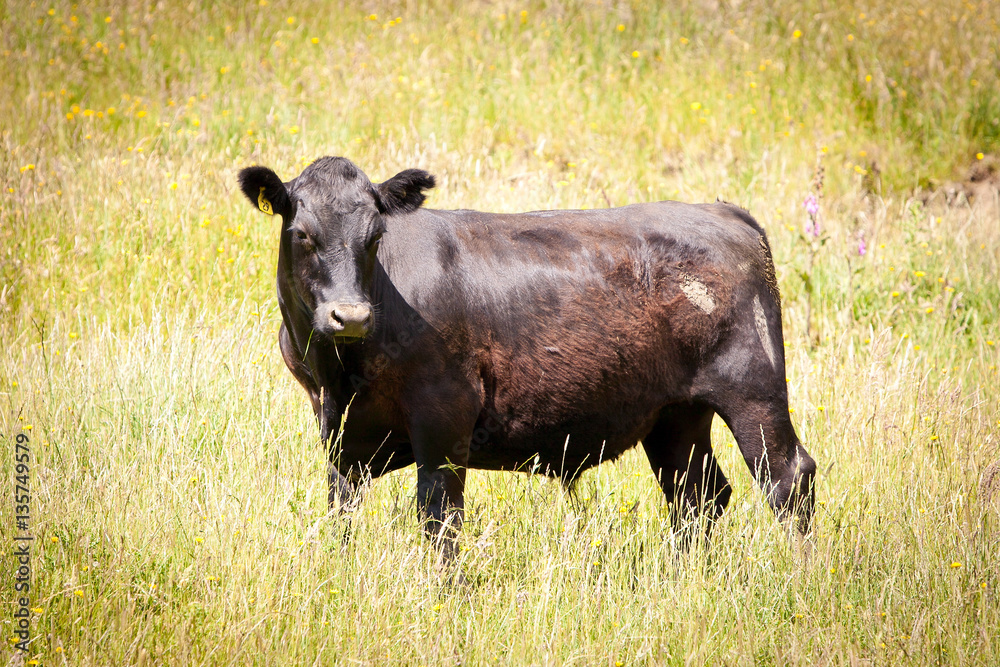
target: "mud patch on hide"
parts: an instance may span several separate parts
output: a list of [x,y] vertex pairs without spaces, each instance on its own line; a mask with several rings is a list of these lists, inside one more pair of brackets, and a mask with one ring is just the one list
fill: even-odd
[[710,314],[716,309],[716,302],[712,295],[704,284],[697,280],[685,275],[682,279],[681,288],[686,297],[696,306],[706,314]]

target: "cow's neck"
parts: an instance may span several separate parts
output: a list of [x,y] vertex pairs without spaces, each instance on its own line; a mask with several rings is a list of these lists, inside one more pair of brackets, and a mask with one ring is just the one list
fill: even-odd
[[377,311],[374,328],[365,339],[356,341],[320,341],[307,337],[312,327],[313,313],[298,296],[279,279],[279,299],[293,330],[300,333],[294,338],[316,384],[341,410],[353,400],[363,399],[384,368],[401,355],[406,354],[408,347],[414,344],[428,325],[405,300],[393,284],[380,263],[375,270],[370,291],[371,300]]

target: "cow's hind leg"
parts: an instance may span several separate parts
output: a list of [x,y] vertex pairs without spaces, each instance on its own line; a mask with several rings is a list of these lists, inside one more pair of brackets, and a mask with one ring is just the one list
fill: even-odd
[[714,411],[706,406],[694,404],[668,406],[663,409],[655,426],[642,442],[649,462],[663,492],[671,506],[671,513],[675,530],[679,530],[685,543],[690,539],[696,523],[703,514],[706,520],[706,537],[710,533],[713,523],[723,513],[731,494],[731,488],[712,451],[710,434]]
[[770,400],[732,391],[718,410],[732,432],[748,466],[766,495],[770,506],[781,521],[790,520],[803,535],[809,531],[814,508],[814,484],[816,464],[800,443],[790,420],[786,395],[782,386],[778,396]]
[[700,373],[695,385],[699,398],[713,407],[730,428],[746,462],[779,519],[790,520],[802,534],[809,532],[814,508],[815,462],[801,445],[790,420],[783,348],[780,306],[769,290],[762,289],[750,294],[751,302],[734,312],[735,319],[726,338],[713,353],[711,362]]

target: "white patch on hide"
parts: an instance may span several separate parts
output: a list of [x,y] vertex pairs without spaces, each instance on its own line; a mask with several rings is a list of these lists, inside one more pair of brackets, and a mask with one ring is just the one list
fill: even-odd
[[776,368],[776,363],[777,355],[772,341],[770,336],[766,317],[758,296],[755,296],[753,302],[754,319],[757,332],[765,352],[773,368]]
[[681,288],[687,298],[697,307],[707,314],[711,314],[716,307],[716,303],[712,295],[704,284],[697,280],[687,276],[685,276],[682,281]]
[[753,358],[749,349],[743,345],[731,345],[719,355],[716,362],[720,372],[724,376],[734,383],[742,381],[748,372]]

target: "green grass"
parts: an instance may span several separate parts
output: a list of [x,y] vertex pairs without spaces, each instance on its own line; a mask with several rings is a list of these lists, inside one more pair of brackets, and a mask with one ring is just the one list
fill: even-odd
[[[211,3],[3,4],[0,122],[0,431],[4,445],[0,539],[5,554],[13,543],[14,435],[25,431],[32,441],[33,642],[25,659],[45,664],[988,664],[1000,653],[1000,490],[982,481],[1000,458],[1000,212],[987,195],[949,205],[921,194],[996,159],[1000,142],[1000,8],[989,2],[833,4],[810,2],[565,5],[267,2],[236,9]],[[748,206],[769,232],[783,296],[790,397],[798,432],[819,465],[817,518],[811,558],[802,558],[765,506],[727,429],[716,422],[716,452],[736,491],[709,549],[677,552],[660,494],[640,451],[585,475],[575,502],[550,481],[500,473],[470,473],[462,568],[473,584],[466,591],[446,586],[417,524],[412,469],[378,480],[353,518],[349,543],[344,518],[326,515],[324,456],[305,396],[284,367],[276,343],[276,222],[251,210],[235,186],[237,168],[263,162],[287,179],[324,153],[348,156],[377,181],[410,166],[439,176],[428,206],[508,210],[616,205],[652,199],[729,200]],[[0,581],[4,650],[9,652],[15,567],[5,559]],[[824,168],[818,240],[805,233],[804,197],[817,193],[816,166]]]

